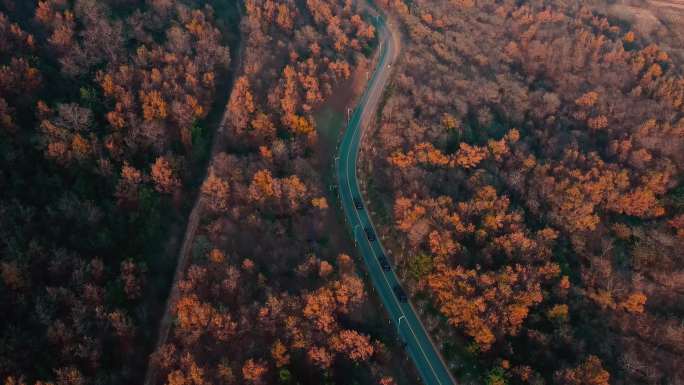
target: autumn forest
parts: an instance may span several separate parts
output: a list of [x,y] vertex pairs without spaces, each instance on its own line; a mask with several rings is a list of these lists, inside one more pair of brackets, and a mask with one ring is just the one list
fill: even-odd
[[[428,385],[413,352],[390,315],[358,242],[380,243],[440,361],[458,384],[684,385],[684,43],[684,4],[680,1],[629,0],[572,2],[560,0],[0,0],[0,385],[266,385]],[[386,87],[376,91],[379,103],[359,125],[363,129],[357,171],[362,193],[353,204],[370,215],[377,238],[349,227],[333,170],[339,142],[354,106],[381,70],[389,75]],[[388,37],[398,40],[400,49],[392,65],[380,65]]]

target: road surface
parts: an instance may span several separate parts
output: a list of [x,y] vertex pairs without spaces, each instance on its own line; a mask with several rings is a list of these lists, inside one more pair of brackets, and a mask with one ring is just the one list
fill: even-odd
[[[336,173],[340,197],[345,217],[352,230],[354,239],[361,253],[371,280],[398,333],[415,365],[425,385],[453,385],[455,382],[442,358],[427,333],[410,302],[400,303],[392,288],[400,284],[394,271],[384,272],[379,263],[377,257],[384,254],[384,250],[366,210],[356,210],[353,198],[362,198],[356,173],[356,164],[364,125],[372,119],[390,75],[391,64],[396,60],[400,43],[398,34],[386,26],[384,21],[378,17],[377,27],[380,44],[380,55],[377,67],[356,109],[350,117],[347,128],[340,144],[336,165]],[[373,242],[369,241],[365,232],[366,227],[371,230],[377,239]]]

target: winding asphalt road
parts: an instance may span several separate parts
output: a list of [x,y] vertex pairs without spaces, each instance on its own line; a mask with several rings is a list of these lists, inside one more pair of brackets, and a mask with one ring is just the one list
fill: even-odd
[[[400,41],[397,33],[385,25],[385,21],[378,17],[376,25],[380,42],[380,55],[377,67],[357,107],[351,117],[341,142],[336,160],[336,172],[341,202],[346,219],[352,230],[354,238],[365,262],[370,277],[399,335],[416,366],[425,385],[453,385],[455,382],[439,352],[430,338],[410,302],[400,302],[392,288],[401,284],[393,270],[388,272],[383,271],[378,261],[378,256],[386,255],[366,209],[355,209],[354,198],[362,199],[356,172],[356,166],[360,144],[363,133],[362,127],[370,121],[377,107],[390,76],[391,64],[395,62],[398,55]],[[370,242],[364,229],[370,229],[375,237],[376,241]]]

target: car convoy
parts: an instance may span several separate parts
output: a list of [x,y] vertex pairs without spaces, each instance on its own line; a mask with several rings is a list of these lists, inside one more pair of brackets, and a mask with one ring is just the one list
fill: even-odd
[[[407,302],[407,295],[403,289],[400,285],[395,285],[393,289],[395,294],[397,298],[400,302]],[[380,265],[383,271],[387,272],[391,271],[391,266],[388,260],[384,254],[380,254],[377,258]],[[371,227],[365,227],[364,229],[367,238],[369,242],[374,242],[376,239],[375,233]],[[364,208],[363,203],[360,197],[354,197],[353,199],[354,205],[357,210],[363,210]]]

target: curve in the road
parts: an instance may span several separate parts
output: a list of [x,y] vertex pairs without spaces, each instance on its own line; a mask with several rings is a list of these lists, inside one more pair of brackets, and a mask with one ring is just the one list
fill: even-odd
[[[340,198],[346,220],[352,229],[353,236],[359,248],[371,280],[397,329],[399,335],[406,347],[425,385],[454,385],[455,381],[438,351],[418,317],[414,308],[410,302],[403,302],[398,299],[393,289],[401,284],[393,270],[384,272],[377,258],[386,254],[366,209],[356,209],[354,199],[362,199],[356,172],[356,166],[361,138],[363,134],[362,125],[370,119],[378,104],[390,76],[390,69],[397,57],[399,40],[396,32],[386,26],[384,20],[378,16],[376,25],[380,43],[380,55],[376,69],[348,124],[340,145],[336,164],[337,178]],[[376,240],[370,242],[366,230],[370,231]]]

